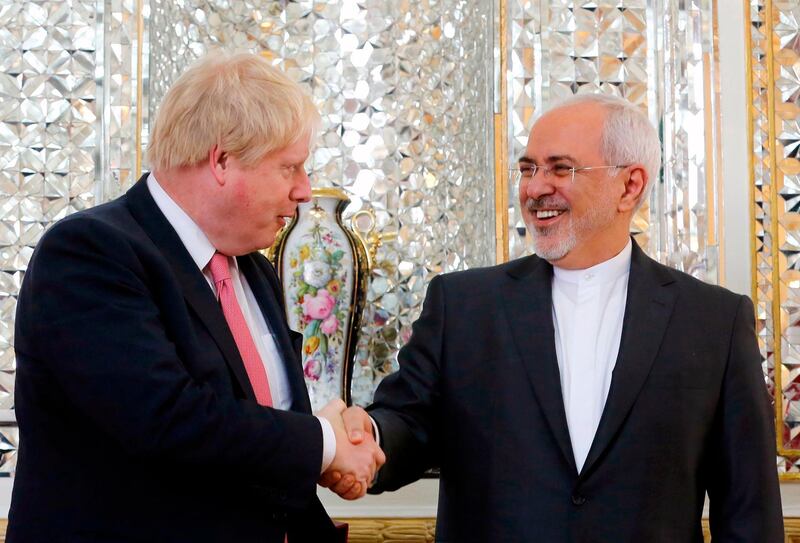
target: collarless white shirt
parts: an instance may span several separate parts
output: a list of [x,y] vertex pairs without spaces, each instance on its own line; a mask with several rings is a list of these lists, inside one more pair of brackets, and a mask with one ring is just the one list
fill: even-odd
[[[259,355],[264,365],[268,379],[274,408],[288,410],[292,402],[292,396],[284,363],[279,353],[274,336],[243,273],[239,271],[237,259],[229,257],[231,277],[235,295],[243,314]],[[169,196],[159,184],[154,174],[150,173],[147,179],[147,186],[157,206],[178,235],[193,260],[205,277],[216,298],[218,294],[210,271],[207,266],[216,250],[205,234],[186,212]],[[335,434],[327,420],[318,417],[322,426],[324,442],[323,463],[323,471],[331,464],[335,454]]]
[[563,398],[572,446],[578,472],[582,470],[605,406],[620,345],[632,251],[631,240],[624,249],[611,259],[586,269],[570,270],[554,266],[552,286],[552,314],[555,333],[555,343]]

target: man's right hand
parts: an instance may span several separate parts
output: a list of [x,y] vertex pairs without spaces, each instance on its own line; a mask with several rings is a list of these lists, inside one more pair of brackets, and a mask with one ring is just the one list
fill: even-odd
[[320,479],[319,484],[329,488],[345,499],[353,500],[364,496],[366,491],[376,472],[385,463],[385,456],[374,440],[371,420],[364,410],[358,407],[348,407],[340,400],[336,400],[325,406],[318,414],[330,422],[336,436],[336,453],[332,463]]

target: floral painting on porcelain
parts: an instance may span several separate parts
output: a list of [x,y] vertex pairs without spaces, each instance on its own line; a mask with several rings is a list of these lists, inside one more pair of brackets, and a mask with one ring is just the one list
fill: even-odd
[[[346,278],[352,257],[344,239],[336,235],[323,224],[316,223],[295,242],[287,255],[290,273],[288,280],[289,305],[294,328],[303,334],[302,358],[304,374],[312,396],[315,388],[318,392],[340,390],[341,366],[344,355],[350,304],[350,285]],[[323,398],[312,398],[317,404]]]

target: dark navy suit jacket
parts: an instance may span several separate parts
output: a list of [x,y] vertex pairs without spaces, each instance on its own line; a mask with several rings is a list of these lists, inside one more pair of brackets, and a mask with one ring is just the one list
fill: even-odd
[[21,288],[17,309],[15,346],[18,364],[15,398],[21,440],[7,536],[10,543],[77,542],[281,542],[288,529],[291,541],[326,541],[334,539],[332,523],[316,497],[323,444],[320,424],[311,414],[296,345],[284,318],[279,280],[267,260],[257,252],[237,259],[276,337],[294,398],[291,411],[259,407],[223,314],[205,278],[149,194],[144,177],[120,199],[64,218],[45,233],[35,250]]
[[782,517],[776,470],[773,417],[760,366],[752,303],[747,299],[651,261],[634,242],[620,349],[605,408],[582,472],[576,470],[562,396],[555,346],[551,294],[552,266],[535,256],[493,267],[439,276],[430,285],[422,314],[414,326],[412,338],[399,355],[400,370],[382,381],[370,412],[378,424],[387,460],[372,491],[391,490],[416,479],[431,465],[442,468],[436,541],[455,543],[485,542],[522,543],[702,543],[701,518],[706,491],[710,497],[710,520],[714,542],[783,543]]

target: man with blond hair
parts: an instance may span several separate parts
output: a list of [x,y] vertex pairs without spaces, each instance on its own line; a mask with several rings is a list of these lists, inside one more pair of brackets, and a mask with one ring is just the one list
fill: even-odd
[[[774,428],[754,331],[754,308],[748,299],[666,267],[647,257],[629,235],[631,219],[658,176],[661,143],[644,113],[621,98],[593,95],[576,97],[546,112],[534,125],[524,153],[512,174],[519,185],[520,205],[538,254],[489,268],[443,275],[433,280],[411,338],[399,355],[399,371],[383,380],[369,409],[388,460],[379,472],[373,491],[393,490],[419,478],[432,465],[441,469],[436,541],[466,543],[702,543],[704,499],[707,493],[713,542],[783,543],[782,520],[775,462]],[[364,436],[373,432],[373,423],[361,411],[346,412],[347,428]],[[347,475],[332,485],[335,491],[349,491]]]
[[311,194],[304,166],[319,115],[300,87],[257,55],[216,53],[199,60],[176,81],[162,101],[150,140],[149,157],[153,169],[118,200],[74,214],[54,225],[38,243],[20,290],[16,323],[17,385],[16,405],[21,441],[8,530],[9,543],[64,541],[273,543],[340,540],[316,495],[316,482],[330,469],[358,482],[345,497],[360,497],[384,457],[374,441],[352,446],[343,431],[341,402],[333,402],[313,417],[298,357],[299,337],[287,327],[277,275],[259,250],[271,246],[280,227]]

